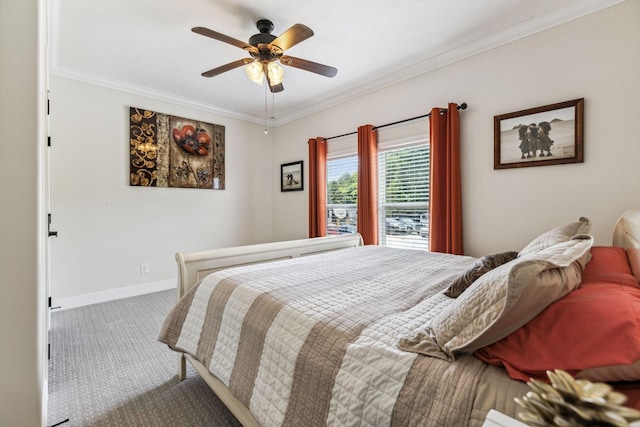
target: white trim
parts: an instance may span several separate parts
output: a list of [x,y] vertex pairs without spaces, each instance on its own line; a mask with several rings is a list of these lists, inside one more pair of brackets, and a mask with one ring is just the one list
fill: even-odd
[[[407,67],[390,70],[387,74],[364,82],[358,86],[338,94],[333,93],[327,98],[276,119],[272,124],[275,128],[356,98],[435,70],[445,66],[489,50],[554,27],[626,1],[627,0],[585,0],[566,5],[513,26],[433,56],[419,59],[417,63]],[[192,99],[99,76],[95,76],[58,66],[57,58],[54,58],[51,74],[147,97],[207,111],[224,116],[262,124],[265,118],[231,111],[215,105],[208,105]],[[52,44],[58,43],[54,34]],[[54,20],[58,20],[57,15]]]
[[378,151],[381,152],[407,148],[423,146],[429,144],[429,134],[418,134],[418,135],[402,137],[397,139],[380,142],[378,142]]
[[190,98],[164,91],[162,91],[109,78],[72,69],[56,66],[49,74],[69,79],[127,93],[167,102],[216,114],[226,117],[262,124],[264,120],[254,116],[236,112],[211,104],[204,103]]
[[357,150],[358,144],[357,137],[357,133],[352,135],[351,135],[334,140],[327,141],[327,160],[331,160],[351,156],[357,156]]
[[416,63],[407,67],[390,70],[387,74],[365,82],[360,85],[339,94],[333,94],[328,98],[298,110],[294,113],[281,117],[274,123],[274,127],[280,126],[337,105],[430,72],[489,50],[560,25],[618,4],[627,0],[587,0],[580,2],[574,2],[492,34],[476,39],[445,52],[429,57],[423,58]]
[[357,152],[350,151],[346,151],[343,153],[338,153],[330,155],[328,153],[327,157],[327,161],[331,160],[335,160],[347,157],[356,156],[357,156]]
[[171,289],[175,289],[177,283],[177,279],[170,279],[168,280],[160,281],[143,284],[124,287],[102,291],[71,297],[52,299],[52,308],[63,310],[99,303],[161,291]]

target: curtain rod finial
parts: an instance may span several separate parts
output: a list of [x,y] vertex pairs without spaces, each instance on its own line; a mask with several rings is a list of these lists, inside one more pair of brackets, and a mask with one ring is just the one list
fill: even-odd
[[468,103],[464,102],[458,106],[458,109],[465,110],[467,108],[467,104]]

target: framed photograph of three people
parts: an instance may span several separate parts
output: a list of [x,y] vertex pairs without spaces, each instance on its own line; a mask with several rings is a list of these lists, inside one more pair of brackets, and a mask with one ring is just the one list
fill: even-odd
[[303,191],[303,161],[297,161],[295,162],[281,164],[281,192],[296,191]]
[[572,100],[494,116],[494,169],[514,168],[583,162],[583,120],[584,98]]

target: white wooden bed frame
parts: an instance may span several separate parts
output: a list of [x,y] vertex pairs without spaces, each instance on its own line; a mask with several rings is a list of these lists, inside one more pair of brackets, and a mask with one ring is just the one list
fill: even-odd
[[[291,258],[354,247],[364,245],[361,237],[358,233],[346,235],[296,240],[252,245],[195,252],[183,252],[175,254],[178,267],[178,299],[182,297],[190,288],[194,286],[205,276],[219,270],[232,267]],[[186,377],[186,360],[188,360],[213,391],[243,425],[247,427],[259,427],[260,425],[246,406],[233,396],[226,386],[216,377],[211,374],[205,366],[187,354],[181,353],[179,357],[178,377],[182,380]]]
[[[176,259],[178,266],[178,298],[182,297],[188,290],[195,285],[205,276],[221,269],[238,266],[291,258],[364,245],[360,234],[351,234],[338,236],[296,240],[186,253],[176,253]],[[260,425],[246,406],[233,396],[227,387],[216,377],[211,374],[205,366],[187,354],[181,353],[179,357],[178,377],[183,380],[186,376],[186,359],[190,362],[205,381],[221,400],[245,427],[260,427]],[[640,248],[640,210],[633,209],[624,213],[617,222],[613,231],[613,246],[630,247]]]

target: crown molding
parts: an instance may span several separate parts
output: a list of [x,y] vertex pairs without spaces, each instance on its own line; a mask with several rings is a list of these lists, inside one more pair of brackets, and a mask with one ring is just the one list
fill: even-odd
[[[517,25],[478,39],[437,55],[423,58],[411,66],[398,68],[343,92],[328,95],[325,99],[273,120],[270,127],[276,128],[294,121],[413,78],[506,44],[554,27],[629,0],[585,0],[572,3],[522,22]],[[90,75],[70,69],[54,67],[50,74],[163,101],[209,112],[222,116],[259,124],[264,124],[264,118],[225,109],[215,105],[200,102],[190,98],[95,75]]]
[[629,0],[588,0],[580,2],[575,2],[566,6],[525,21],[520,24],[478,39],[441,54],[428,58],[424,58],[415,64],[410,66],[391,71],[383,76],[362,84],[323,101],[318,102],[278,120],[274,125],[277,127],[330,108],[348,101],[405,81],[484,52],[537,33],[543,31]]
[[117,80],[78,71],[66,68],[56,67],[51,72],[52,75],[78,81],[128,93],[170,103],[184,106],[216,114],[222,116],[260,124],[264,122],[264,118],[261,119],[251,115],[239,113],[235,111],[223,109],[215,105],[205,103],[183,96],[138,85],[134,85]]

